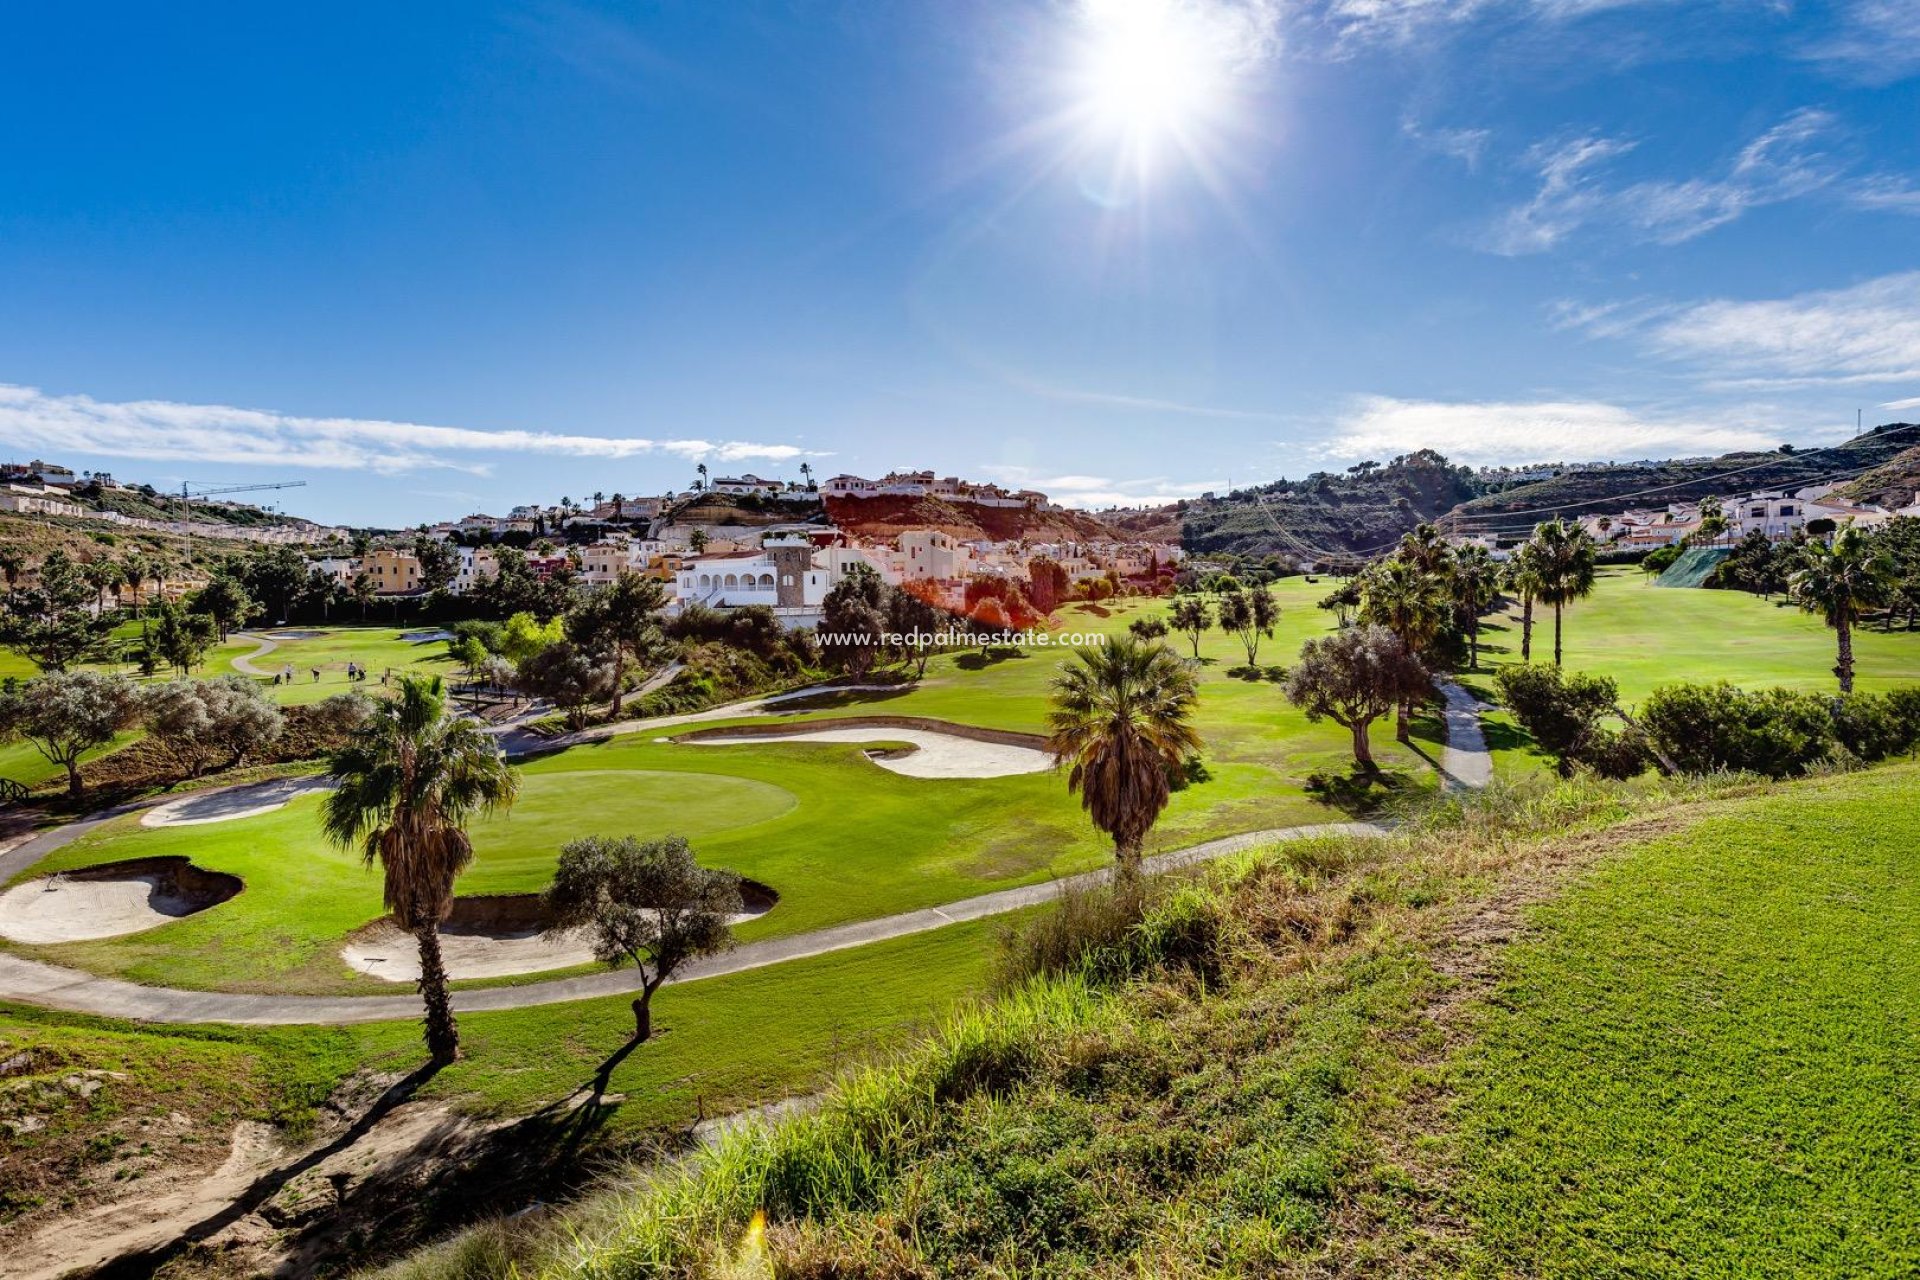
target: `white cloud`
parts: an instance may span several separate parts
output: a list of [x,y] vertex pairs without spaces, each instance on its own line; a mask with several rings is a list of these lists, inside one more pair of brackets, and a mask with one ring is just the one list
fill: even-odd
[[1847,194],[1848,202],[1861,209],[1916,215],[1920,215],[1920,188],[1905,178],[1889,174],[1873,175],[1850,186]]
[[1920,397],[1912,397],[1883,403],[1877,406],[1878,408],[1897,412],[1912,409],[1920,408]]
[[1434,153],[1458,160],[1470,169],[1476,169],[1492,137],[1491,131],[1484,128],[1453,128],[1422,125],[1413,115],[1402,119],[1401,129],[1404,135]]
[[1678,244],[1739,218],[1751,209],[1799,198],[1831,185],[1841,172],[1820,145],[1838,123],[1829,112],[1808,108],[1796,111],[1742,147],[1722,175],[1681,180],[1648,180],[1612,186],[1603,179],[1605,166],[1635,149],[1635,141],[1592,135],[1530,149],[1525,163],[1538,174],[1539,185],[1530,200],[1501,213],[1477,239],[1478,247],[1507,257],[1550,251],[1575,232],[1590,226],[1614,230],[1639,241]]
[[1920,379],[1920,271],[1886,276],[1844,289],[1806,293],[1783,299],[1754,301],[1715,300],[1684,307],[1649,322],[1643,330],[1645,340],[1657,354],[1696,363],[1720,380],[1738,385],[1798,386],[1901,382]]
[[1804,54],[1813,60],[1844,66],[1864,81],[1885,83],[1920,71],[1920,7],[1911,0],[1846,0],[1839,9],[1840,23],[1834,32],[1808,46]]
[[1103,476],[1076,474],[1044,475],[1022,466],[989,465],[980,468],[989,478],[1012,487],[1033,489],[1046,493],[1052,501],[1063,506],[1081,508],[1160,506],[1226,488],[1225,482],[1218,480],[1175,482],[1164,477],[1124,480]]
[[470,456],[503,453],[611,460],[658,454],[729,462],[790,459],[809,452],[793,445],[589,436],[526,430],[490,431],[379,420],[303,417],[262,410],[160,401],[105,402],[82,395],[51,396],[36,388],[0,383],[0,439],[24,451],[68,451],[138,459],[233,463],[394,473],[437,467],[486,474],[492,464]]
[[1324,454],[1341,459],[1383,458],[1427,448],[1436,450],[1458,464],[1485,465],[1566,460],[1572,461],[1691,455],[1777,446],[1779,427],[1692,415],[1643,412],[1596,401],[1448,402],[1371,395],[1358,397],[1339,421],[1335,436],[1321,447]]

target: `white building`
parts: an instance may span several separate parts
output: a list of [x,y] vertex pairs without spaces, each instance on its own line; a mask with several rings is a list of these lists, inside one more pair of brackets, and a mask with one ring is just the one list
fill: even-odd
[[844,546],[814,547],[805,536],[783,536],[767,538],[760,549],[703,555],[685,560],[674,578],[674,594],[679,607],[697,603],[717,608],[734,608],[765,604],[797,624],[812,620],[829,591],[859,563],[871,568],[885,579],[895,580],[890,565],[881,563],[863,549]]

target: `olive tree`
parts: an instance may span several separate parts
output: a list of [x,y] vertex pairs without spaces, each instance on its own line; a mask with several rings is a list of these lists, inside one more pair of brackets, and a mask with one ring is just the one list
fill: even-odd
[[231,769],[271,747],[280,737],[286,723],[283,714],[258,684],[237,675],[208,680],[184,680],[149,686],[141,696],[141,713],[151,739],[171,756],[188,777],[197,777],[217,764]]
[[140,702],[137,686],[123,676],[84,671],[50,672],[0,690],[0,740],[26,739],[47,759],[67,770],[69,795],[79,796],[85,790],[79,770],[80,758],[88,751],[104,745],[137,720]]
[[586,837],[570,842],[561,849],[555,879],[543,897],[551,919],[549,934],[585,934],[597,959],[613,968],[632,962],[641,975],[641,993],[631,1002],[635,1021],[634,1043],[644,1042],[652,1034],[650,1004],[653,993],[689,960],[726,950],[734,945],[729,920],[743,910],[740,878],[731,872],[700,867],[685,839],[677,836],[645,842],[632,837]]
[[1372,722],[1405,702],[1430,696],[1432,689],[1431,675],[1402,639],[1386,627],[1376,624],[1362,624],[1304,643],[1298,662],[1290,669],[1284,689],[1287,699],[1304,711],[1310,721],[1329,719],[1351,731],[1355,763],[1367,773],[1379,772],[1370,748],[1369,732]]

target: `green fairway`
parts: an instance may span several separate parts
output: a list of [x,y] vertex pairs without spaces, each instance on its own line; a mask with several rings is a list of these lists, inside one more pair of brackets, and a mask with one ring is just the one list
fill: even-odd
[[[236,637],[210,651],[201,675],[240,674],[264,682],[270,695],[285,705],[303,705],[352,688],[377,694],[383,673],[421,672],[451,677],[459,670],[447,656],[444,642],[406,637],[434,634],[438,629],[422,625],[403,628],[356,625],[256,630],[246,634],[272,639],[275,649],[257,657],[258,644]],[[294,681],[289,685],[273,686],[271,676],[289,665],[294,669]],[[365,682],[348,682],[348,663],[365,667],[370,674]],[[246,661],[264,676],[241,669],[235,660]],[[312,677],[315,668],[321,673],[318,682]]]
[[[1631,703],[1665,682],[1725,680],[1745,686],[1781,686],[1823,692],[1834,691],[1835,636],[1820,620],[1777,597],[1770,602],[1747,592],[1653,587],[1636,568],[1603,570],[1593,596],[1567,607],[1564,626],[1564,664],[1568,669],[1609,676],[1618,683],[1622,697]],[[1920,632],[1862,629],[1855,630],[1857,687],[1868,691],[1920,682]],[[1521,638],[1518,607],[1493,621],[1506,629],[1490,636],[1491,662],[1518,661]],[[1552,610],[1537,608],[1533,653],[1535,661],[1552,661]]]
[[1906,767],[1796,787],[1636,848],[1537,913],[1537,936],[1514,947],[1478,1043],[1464,1056],[1459,1107],[1472,1274],[1599,1276],[1896,1276],[1920,1271],[1920,1090],[1913,1068],[1920,1041],[1920,810],[1913,802],[1920,771]]

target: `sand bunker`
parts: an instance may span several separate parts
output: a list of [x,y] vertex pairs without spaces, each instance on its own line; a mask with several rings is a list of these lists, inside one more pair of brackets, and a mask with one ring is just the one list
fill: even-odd
[[[452,979],[494,978],[577,966],[593,962],[592,948],[585,938],[571,935],[547,936],[541,932],[547,920],[537,894],[457,897],[452,914],[440,930],[442,956]],[[420,974],[416,939],[384,918],[358,931],[340,953],[353,970],[393,983],[418,981]],[[746,910],[731,920],[736,924],[762,915],[778,901],[776,892],[756,882],[743,880],[742,895]]]
[[952,778],[990,778],[1042,772],[1052,766],[1051,756],[1036,746],[977,738],[939,729],[885,726],[820,726],[800,726],[774,733],[722,733],[680,736],[677,741],[702,745],[729,745],[788,741],[846,743],[878,742],[901,743],[913,748],[905,752],[869,751],[867,756],[879,766],[906,776],[929,779]]
[[42,944],[86,940],[140,932],[203,911],[235,896],[243,886],[238,877],[194,867],[185,857],[157,857],[107,864],[30,880],[0,894],[0,936],[15,942]]
[[148,827],[195,825],[244,819],[280,809],[296,796],[312,791],[330,789],[331,783],[322,776],[292,779],[282,779],[187,796],[152,808],[141,816],[141,825]]

